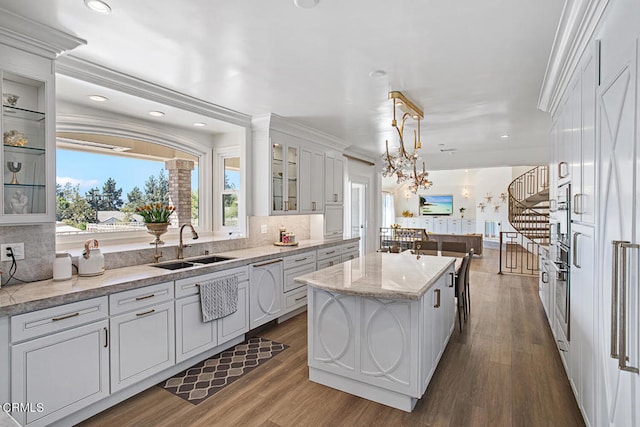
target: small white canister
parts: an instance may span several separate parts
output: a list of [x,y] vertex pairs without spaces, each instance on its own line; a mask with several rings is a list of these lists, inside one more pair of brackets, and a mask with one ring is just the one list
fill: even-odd
[[71,279],[72,275],[72,262],[71,255],[65,251],[61,253],[56,253],[56,255],[53,266],[53,281],[61,281]]

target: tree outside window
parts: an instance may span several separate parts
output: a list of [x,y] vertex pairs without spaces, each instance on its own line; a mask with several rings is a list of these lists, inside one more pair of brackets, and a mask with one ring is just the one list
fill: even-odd
[[224,168],[224,187],[222,193],[222,225],[226,227],[238,227],[238,213],[240,182],[240,157],[230,157],[223,160]]

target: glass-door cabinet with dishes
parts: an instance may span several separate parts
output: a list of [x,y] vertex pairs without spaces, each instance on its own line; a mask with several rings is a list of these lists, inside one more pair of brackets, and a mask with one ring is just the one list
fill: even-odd
[[53,220],[55,215],[54,208],[48,193],[52,188],[53,153],[49,151],[48,142],[52,123],[48,123],[52,118],[46,116],[51,97],[48,80],[38,80],[3,70],[0,71],[2,78],[2,119],[0,124],[3,140],[1,155],[3,174],[1,218],[3,223],[22,223],[45,222]]
[[271,211],[277,213],[296,213],[298,210],[298,160],[299,152],[298,147],[277,143],[272,143],[271,156],[271,178],[272,182],[271,189],[272,202],[271,207]]

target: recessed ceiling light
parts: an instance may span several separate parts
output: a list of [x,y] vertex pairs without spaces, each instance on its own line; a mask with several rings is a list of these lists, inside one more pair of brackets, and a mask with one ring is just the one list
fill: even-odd
[[387,75],[386,71],[382,70],[374,70],[369,73],[369,76],[372,78],[381,78]]
[[84,0],[85,5],[90,9],[96,12],[103,14],[110,14],[111,12],[111,7],[106,3],[100,0]]
[[193,126],[198,127],[202,127],[206,126],[206,123],[200,122],[195,122],[194,121]]
[[506,134],[504,134],[500,136],[502,139],[506,139],[510,137],[510,135]]
[[294,0],[294,4],[299,8],[309,9],[317,6],[319,2],[319,0]]
[[100,95],[90,95],[89,98],[90,99],[93,101],[100,102],[104,102],[108,100],[108,98]]
[[468,173],[468,169],[465,169],[465,173]]
[[151,111],[150,110],[149,115],[156,117],[161,117],[165,115],[165,113],[160,111]]

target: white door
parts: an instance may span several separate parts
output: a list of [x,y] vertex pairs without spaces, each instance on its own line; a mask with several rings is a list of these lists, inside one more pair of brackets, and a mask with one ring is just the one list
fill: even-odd
[[367,184],[358,182],[350,182],[350,212],[349,223],[350,237],[360,237],[359,246],[360,254],[366,254],[366,226]]
[[[620,313],[612,299],[613,292],[617,287],[612,283],[613,265],[613,241],[633,239],[633,228],[636,224],[633,205],[636,197],[633,191],[635,149],[635,124],[637,120],[636,103],[636,83],[637,61],[635,40],[623,46],[618,37],[614,44],[612,40],[603,40],[603,49],[609,45],[618,54],[609,56],[601,62],[607,67],[606,79],[602,82],[598,96],[598,137],[600,141],[599,184],[600,199],[598,204],[600,224],[598,233],[599,289],[600,318],[599,323],[599,372],[601,385],[598,398],[601,405],[599,425],[631,426],[640,424],[640,417],[637,400],[640,389],[637,374],[620,370],[618,366],[619,361],[610,355],[617,352],[619,340],[626,337],[637,345],[638,325],[630,329],[628,336],[621,337],[616,326]],[[637,359],[629,363],[638,363]]]

